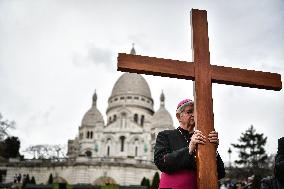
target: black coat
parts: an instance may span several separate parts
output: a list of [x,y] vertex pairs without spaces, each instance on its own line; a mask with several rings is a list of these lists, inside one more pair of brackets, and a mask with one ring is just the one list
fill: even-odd
[[[166,173],[172,173],[176,171],[183,170],[191,170],[196,171],[196,163],[195,154],[189,154],[188,143],[190,141],[192,134],[189,134],[189,132],[179,127],[179,129],[170,130],[166,130],[159,133],[157,137],[156,142],[154,149],[154,161],[159,170]],[[225,174],[224,164],[219,154],[215,157],[217,158],[217,163],[218,179],[224,178]]]
[[261,180],[261,185],[260,189],[284,189],[284,185],[283,185],[274,177],[267,177]]
[[[276,155],[275,159],[275,163],[274,172],[275,176],[273,177],[269,177],[262,179],[261,184],[261,189],[284,189],[284,153],[283,146],[281,150],[280,147],[282,145],[278,145],[278,149],[279,149]],[[284,139],[280,139],[283,141]],[[281,144],[283,145],[283,143]]]

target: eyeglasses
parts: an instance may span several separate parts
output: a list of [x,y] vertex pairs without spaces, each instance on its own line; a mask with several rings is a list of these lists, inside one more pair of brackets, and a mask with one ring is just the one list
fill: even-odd
[[194,113],[194,109],[191,109],[183,112],[187,114],[190,115],[188,114],[193,114]]

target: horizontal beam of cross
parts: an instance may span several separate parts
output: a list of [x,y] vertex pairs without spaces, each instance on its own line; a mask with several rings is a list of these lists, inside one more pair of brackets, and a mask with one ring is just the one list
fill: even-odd
[[[194,80],[194,66],[193,62],[182,61],[152,57],[136,55],[121,53],[119,53],[118,60],[118,71],[123,71],[142,74],[153,75],[160,75],[158,76],[177,78],[190,80]],[[211,64],[212,82],[222,84],[229,84],[237,86],[256,88],[272,90],[278,91],[282,89],[281,75],[276,73],[265,72],[250,70],[227,67],[212,65]]]

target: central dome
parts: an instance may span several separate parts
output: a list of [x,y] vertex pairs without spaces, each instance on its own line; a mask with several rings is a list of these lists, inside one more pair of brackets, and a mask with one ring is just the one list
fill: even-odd
[[151,92],[147,82],[141,75],[134,73],[124,73],[117,81],[114,86],[111,95],[111,97],[113,97],[121,95],[139,95],[150,98],[151,100]]
[[[123,107],[131,107],[140,108],[140,110],[146,111],[151,114],[155,113],[154,112],[153,105],[153,100],[151,96],[151,92],[148,84],[146,80],[139,74],[135,73],[131,73],[125,72],[127,73],[122,74],[116,82],[113,87],[111,95],[109,98],[108,103],[108,107],[106,112],[108,116],[113,116],[110,114],[115,114],[116,116],[118,110]],[[131,54],[134,55],[136,54],[134,47],[131,50]]]

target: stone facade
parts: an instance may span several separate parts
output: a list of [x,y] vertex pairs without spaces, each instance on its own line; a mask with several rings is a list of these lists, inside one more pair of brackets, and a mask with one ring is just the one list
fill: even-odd
[[[30,176],[35,176],[37,183],[46,183],[50,174],[52,174],[58,178],[72,184],[81,183],[102,184],[108,182],[113,182],[122,185],[139,185],[143,177],[151,179],[157,170],[153,163],[153,148],[158,131],[168,129],[173,129],[173,122],[169,113],[165,108],[165,98],[162,92],[160,99],[160,108],[155,112],[153,106],[154,102],[151,96],[151,92],[147,82],[141,75],[132,73],[124,73],[115,83],[108,101],[108,106],[106,112],[107,121],[105,122],[102,115],[97,106],[97,96],[96,91],[93,96],[91,107],[84,115],[81,124],[78,129],[78,135],[73,139],[68,141],[68,158],[59,162],[14,162],[5,167],[0,167],[7,170],[6,179],[7,182],[12,181],[14,175],[20,173],[25,174],[29,173]],[[135,54],[134,47],[130,53]]]
[[132,161],[126,161],[122,159],[111,158],[107,159],[102,159],[94,158],[90,159],[81,157],[75,161],[73,160],[66,160],[62,162],[53,162],[49,161],[33,160],[22,162],[12,162],[0,167],[1,170],[6,169],[7,173],[4,179],[6,183],[12,182],[15,175],[20,173],[22,174],[28,174],[35,177],[37,183],[47,183],[50,174],[52,174],[55,181],[61,182],[65,182],[71,184],[75,184],[82,183],[87,184],[102,185],[107,183],[111,183],[123,185],[135,185],[139,184],[144,176],[147,177],[151,176],[152,177],[157,170],[154,165],[148,162],[134,160]]

